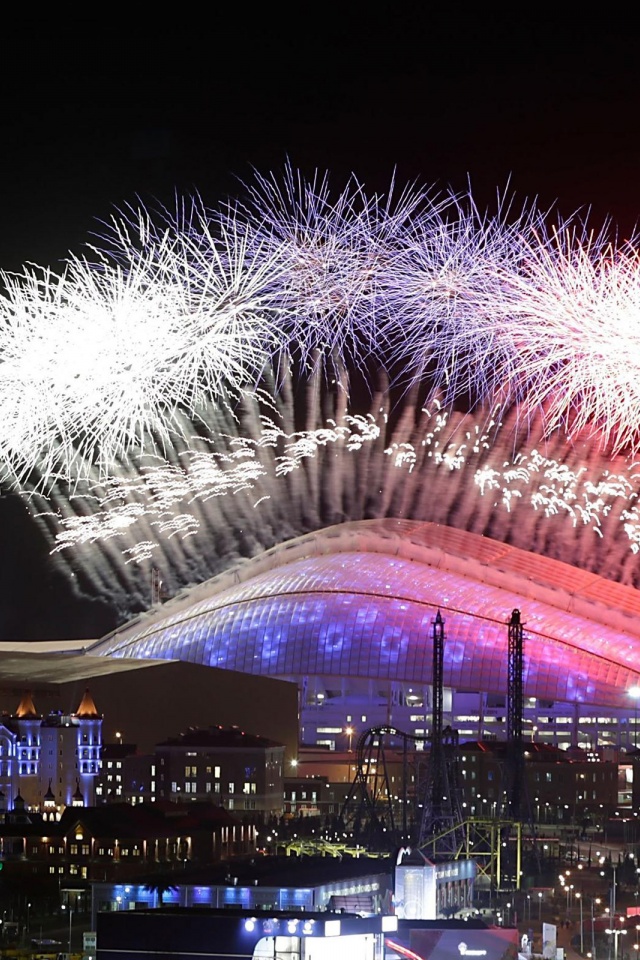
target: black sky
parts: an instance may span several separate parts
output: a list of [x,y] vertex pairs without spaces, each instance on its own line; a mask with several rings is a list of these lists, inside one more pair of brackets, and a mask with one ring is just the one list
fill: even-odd
[[[69,251],[77,251],[114,207],[136,199],[171,203],[175,192],[199,191],[208,204],[239,191],[237,178],[282,167],[287,158],[306,172],[328,169],[339,186],[352,170],[370,188],[385,189],[395,168],[397,178],[463,189],[469,176],[477,198],[486,203],[509,181],[520,198],[538,196],[545,207],[556,201],[563,215],[589,206],[596,226],[609,214],[627,237],[640,213],[640,84],[638,80],[638,33],[630,9],[612,8],[589,18],[580,4],[557,4],[558,16],[540,15],[537,5],[474,5],[388,4],[370,5],[329,3],[322,6],[263,7],[257,15],[247,4],[226,11],[171,8],[171,20],[135,30],[123,20],[112,23],[105,7],[84,21],[70,20],[52,30],[32,23],[7,42],[0,63],[0,267],[13,271],[26,261],[59,265]],[[104,606],[72,600],[36,536],[23,522],[23,507],[0,499],[0,638],[95,635],[112,624]]]

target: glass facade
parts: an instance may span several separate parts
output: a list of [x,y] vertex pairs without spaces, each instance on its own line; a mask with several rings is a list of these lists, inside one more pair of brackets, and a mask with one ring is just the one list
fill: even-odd
[[635,590],[602,580],[593,574],[473,535],[432,524],[397,521],[375,521],[345,524],[282,546],[239,568],[234,577],[227,574],[199,586],[99,641],[90,653],[118,657],[178,659],[256,674],[290,678],[345,677],[429,685],[432,678],[432,620],[439,609],[445,619],[445,685],[453,690],[505,694],[507,687],[507,622],[514,608],[521,609],[525,640],[525,695],[535,699],[628,708],[629,690],[640,682],[640,629],[636,615],[640,607]]

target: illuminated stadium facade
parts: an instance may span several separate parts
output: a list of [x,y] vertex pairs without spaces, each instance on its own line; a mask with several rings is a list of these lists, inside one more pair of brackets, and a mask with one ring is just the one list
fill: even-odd
[[374,520],[341,524],[288,542],[182,594],[102,639],[89,653],[117,657],[176,659],[294,681],[300,688],[301,741],[341,749],[368,727],[387,722],[414,734],[429,733],[432,690],[432,621],[439,608],[445,618],[445,718],[465,738],[502,738],[506,726],[507,622],[513,609],[520,608],[525,626],[525,735],[564,747],[634,746],[637,708],[632,696],[640,680],[640,600],[635,590],[570,566],[477,535],[432,523],[397,520]]

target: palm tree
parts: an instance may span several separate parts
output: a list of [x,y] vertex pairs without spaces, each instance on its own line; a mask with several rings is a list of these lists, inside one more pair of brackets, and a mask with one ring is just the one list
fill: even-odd
[[145,884],[144,888],[155,894],[155,900],[154,907],[162,906],[165,893],[178,890],[178,886],[174,883],[166,876],[160,876]]

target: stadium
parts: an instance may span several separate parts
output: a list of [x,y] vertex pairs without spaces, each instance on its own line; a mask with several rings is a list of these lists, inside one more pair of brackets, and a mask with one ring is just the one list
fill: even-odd
[[439,609],[447,624],[444,663],[445,719],[462,737],[483,740],[504,737],[507,681],[507,622],[513,609],[520,609],[525,624],[524,727],[527,737],[567,748],[635,747],[640,626],[638,591],[564,564],[470,533],[427,522],[382,520],[344,523],[283,544],[176,597],[104,638],[86,652],[107,657],[176,659],[296,682],[299,688],[302,742],[342,749],[368,727],[389,723],[417,736],[429,733],[432,690],[432,620]]
[[20,275],[4,275],[0,309],[0,394],[6,414],[0,427],[1,483],[24,500],[59,569],[79,595],[109,601],[120,627],[86,652],[115,659],[177,659],[296,682],[300,692],[301,740],[338,747],[372,725],[391,721],[411,733],[429,732],[431,698],[431,622],[439,610],[446,620],[445,719],[465,737],[498,738],[505,720],[507,620],[517,608],[525,625],[525,724],[532,737],[570,747],[635,746],[640,662],[637,655],[640,409],[637,326],[640,297],[636,238],[617,246],[575,216],[563,221],[530,204],[518,211],[502,196],[494,213],[480,211],[471,196],[442,195],[414,186],[369,196],[354,176],[337,195],[319,173],[310,182],[288,166],[282,176],[257,174],[241,199],[206,209],[198,197],[177,202],[176,212],[129,209],[116,213],[102,243],[56,272],[28,265]]

